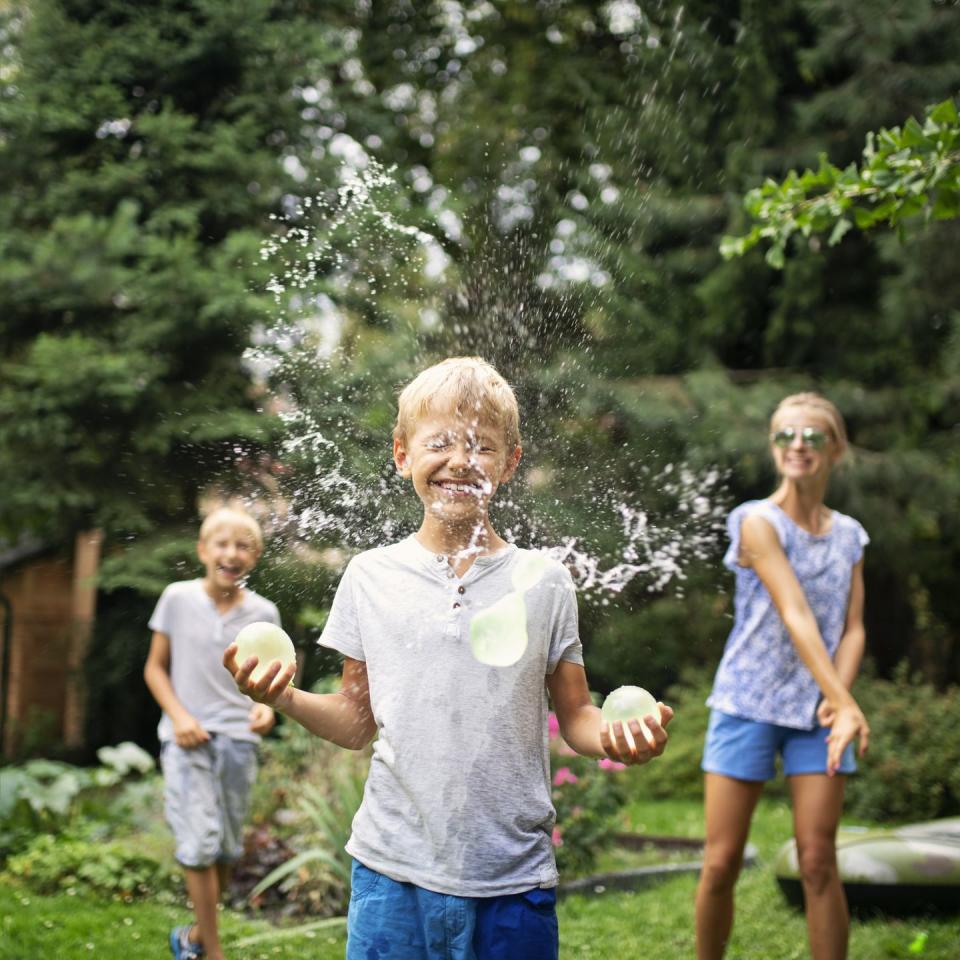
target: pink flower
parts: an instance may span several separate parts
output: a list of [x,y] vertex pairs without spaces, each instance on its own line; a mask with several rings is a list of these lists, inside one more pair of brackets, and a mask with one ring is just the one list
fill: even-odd
[[554,712],[548,712],[548,728],[549,738],[554,739],[558,737],[560,729],[559,726],[559,722]]
[[598,766],[603,770],[611,772],[621,771],[626,769],[626,765],[621,762],[612,760],[611,758],[605,757],[598,760]]
[[562,832],[560,828],[555,826],[552,832],[551,840],[554,847],[558,847],[563,845]]
[[571,771],[569,767],[561,767],[556,772],[553,778],[553,786],[560,786],[567,783],[574,784],[578,782],[578,777]]

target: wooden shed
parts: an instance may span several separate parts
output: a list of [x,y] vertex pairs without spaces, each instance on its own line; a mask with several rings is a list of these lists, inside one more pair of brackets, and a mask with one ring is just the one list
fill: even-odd
[[100,561],[102,533],[96,530],[79,533],[71,547],[58,549],[34,540],[0,548],[0,754],[9,758],[18,755],[33,734],[70,748],[82,747],[85,717],[85,695],[82,669],[92,630],[96,603],[95,581]]

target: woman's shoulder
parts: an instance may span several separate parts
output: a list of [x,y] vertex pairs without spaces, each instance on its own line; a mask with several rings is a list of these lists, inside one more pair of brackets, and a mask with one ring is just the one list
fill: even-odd
[[767,499],[753,499],[741,503],[732,509],[728,515],[728,527],[731,532],[735,531],[739,532],[743,522],[747,517],[758,516],[766,520],[773,526],[777,533],[781,535],[784,525],[783,521],[784,516],[777,506]]
[[832,531],[836,531],[839,536],[853,540],[859,548],[865,546],[870,542],[870,538],[862,524],[855,518],[834,509],[832,519]]
[[784,522],[784,516],[774,504],[765,499],[755,499],[743,502],[732,509],[727,518],[727,528],[730,544],[723,560],[724,566],[735,572],[745,569],[740,563],[740,548],[743,529],[743,522],[746,518],[757,516],[768,522],[773,529],[781,545],[785,550],[790,542],[789,525]]

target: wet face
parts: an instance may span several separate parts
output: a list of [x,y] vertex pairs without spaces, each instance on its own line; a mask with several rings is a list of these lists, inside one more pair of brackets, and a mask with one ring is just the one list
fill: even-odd
[[771,439],[771,450],[778,473],[784,478],[798,481],[827,475],[840,456],[840,448],[834,436],[829,420],[815,408],[799,406],[788,408],[777,415],[772,424]]
[[431,415],[418,422],[413,432],[405,441],[394,440],[394,460],[400,475],[412,480],[415,491],[423,504],[426,516],[452,523],[482,522],[497,487],[514,475],[521,453],[520,447],[509,448],[502,426],[483,420],[469,422],[455,413]]
[[207,583],[220,590],[227,592],[237,589],[243,580],[255,566],[260,553],[257,543],[251,532],[242,525],[224,524],[213,529],[202,539],[198,542],[197,550],[199,558],[205,567]]

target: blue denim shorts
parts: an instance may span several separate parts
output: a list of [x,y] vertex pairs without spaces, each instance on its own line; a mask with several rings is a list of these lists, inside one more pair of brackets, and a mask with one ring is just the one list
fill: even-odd
[[236,740],[217,733],[208,741],[194,748],[182,748],[173,742],[164,742],[161,751],[161,764],[164,780],[165,816],[176,841],[175,857],[183,867],[199,869],[218,863],[233,863],[243,852],[242,831],[249,804],[250,791],[257,774],[257,745],[251,742]]
[[[701,767],[705,772],[721,774],[738,779],[752,781],[764,781],[772,779],[776,774],[776,755],[781,754],[784,774],[788,776],[804,774],[826,774],[828,727],[818,727],[812,730],[799,730],[783,726],[741,718],[712,709],[710,717]],[[852,743],[844,751],[838,773],[851,774],[857,770]]]
[[555,889],[534,888],[520,893],[486,898],[460,897],[433,892],[409,883],[396,881],[366,867],[355,860],[352,869],[352,886],[348,917],[348,936],[346,960],[520,960],[557,960],[559,945]]

